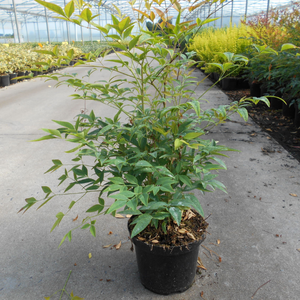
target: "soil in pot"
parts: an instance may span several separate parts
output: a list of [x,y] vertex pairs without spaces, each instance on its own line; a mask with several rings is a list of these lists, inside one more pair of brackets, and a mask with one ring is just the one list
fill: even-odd
[[[132,239],[135,246],[138,266],[141,282],[146,288],[156,293],[165,295],[182,292],[190,288],[193,283],[196,274],[198,253],[200,245],[205,238],[205,232],[208,224],[197,212],[189,210],[182,219],[180,226],[172,221],[167,227],[167,233],[164,232],[159,224],[157,229],[149,226],[142,232]],[[129,226],[130,233],[134,226]],[[133,220],[129,219],[129,224]]]

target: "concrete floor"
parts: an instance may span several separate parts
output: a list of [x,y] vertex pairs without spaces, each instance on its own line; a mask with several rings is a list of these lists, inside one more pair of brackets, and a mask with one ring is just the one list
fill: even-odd
[[[209,223],[209,232],[199,254],[207,270],[197,275],[193,286],[184,293],[167,296],[156,295],[144,288],[139,281],[135,255],[131,250],[126,227],[127,219],[115,219],[108,215],[96,222],[97,238],[82,230],[74,233],[72,242],[66,242],[58,249],[58,245],[64,234],[81,220],[86,207],[80,203],[61,225],[50,234],[57,213],[66,209],[73,197],[58,199],[37,211],[33,208],[24,214],[16,214],[24,204],[24,198],[37,197],[43,193],[40,187],[44,185],[55,187],[58,182],[56,173],[43,175],[52,164],[51,159],[69,160],[68,155],[64,153],[66,146],[62,141],[33,143],[28,141],[44,135],[40,128],[57,128],[51,120],[71,121],[85,106],[84,101],[72,101],[69,95],[74,91],[66,86],[54,88],[54,83],[38,78],[0,89],[0,133],[1,179],[0,224],[1,239],[0,246],[0,300],[32,300],[43,299],[62,288],[71,269],[71,275],[67,285],[67,290],[87,300],[152,299],[166,299],[185,300],[194,299],[217,300],[242,300],[246,299],[269,300],[300,300],[300,165],[292,156],[250,120],[246,123],[237,117],[215,130],[210,136],[223,144],[242,151],[229,153],[230,157],[226,159],[228,171],[221,171],[219,178],[227,187],[228,195],[219,191],[199,196]],[[227,95],[214,87],[206,96],[211,105],[228,104]],[[96,115],[109,116],[114,112],[100,104],[88,102],[85,108],[95,110]],[[63,70],[84,74],[88,67]],[[106,73],[93,73],[91,80],[100,80]],[[199,93],[210,85],[208,80],[197,88]],[[102,247],[109,244],[115,245],[122,241],[121,249]],[[194,73],[199,79],[204,76],[199,70]],[[97,200],[91,198],[86,200],[92,203]],[[57,294],[52,299],[60,299]]]

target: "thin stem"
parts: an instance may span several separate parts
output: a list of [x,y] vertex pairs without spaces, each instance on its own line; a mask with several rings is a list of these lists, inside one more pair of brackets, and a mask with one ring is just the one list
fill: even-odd
[[65,292],[65,289],[69,279],[72,272],[72,270],[70,270],[68,277],[65,283],[60,296],[59,300],[61,300],[64,292]]

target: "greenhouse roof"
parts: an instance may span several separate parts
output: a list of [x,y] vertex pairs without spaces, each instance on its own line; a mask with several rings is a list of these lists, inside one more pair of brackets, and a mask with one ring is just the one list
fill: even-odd
[[[0,22],[11,22],[15,11],[20,22],[24,21],[31,22],[35,22],[37,19],[46,17],[44,8],[33,0],[0,0]],[[232,0],[234,1],[227,0],[223,9],[217,12],[216,16],[235,16],[235,17],[247,15],[247,16],[255,14],[273,7],[290,5],[293,3],[289,0]],[[101,7],[114,11],[113,4],[117,5],[121,10],[123,14],[129,15],[133,18],[135,18],[128,3],[128,0],[103,0]],[[192,12],[192,14],[187,13],[186,17],[190,19],[196,17],[200,17],[199,9]],[[69,0],[47,0],[50,2],[63,6]],[[98,8],[98,1],[91,0],[86,0],[97,10]],[[137,0],[134,7],[139,8],[144,1]],[[51,18],[55,16],[55,13],[47,11],[47,17]],[[201,6],[202,13],[205,13],[205,7]],[[171,14],[176,15],[175,9]]]

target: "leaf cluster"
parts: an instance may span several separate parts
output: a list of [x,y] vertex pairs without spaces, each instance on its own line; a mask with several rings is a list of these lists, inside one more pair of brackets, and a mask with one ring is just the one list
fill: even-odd
[[[193,75],[193,67],[198,63],[193,60],[194,52],[183,53],[176,45],[187,35],[193,34],[195,28],[212,20],[182,21],[181,14],[184,9],[191,11],[205,4],[215,5],[216,1],[203,1],[183,9],[177,0],[173,1],[173,5],[179,13],[173,26],[169,21],[168,11],[163,0],[155,1],[159,8],[148,3],[146,12],[132,7],[138,15],[136,22],[128,16],[123,16],[116,6],[117,14],[112,16],[112,23],[102,27],[93,22],[94,17],[85,2],[72,0],[63,9],[47,2],[36,0],[41,4],[59,14],[61,18],[81,25],[83,20],[98,30],[109,40],[115,41],[114,56],[108,56],[108,51],[99,53],[103,59],[96,61],[94,54],[86,54],[87,61],[92,67],[85,78],[79,78],[74,75],[48,75],[49,79],[57,81],[57,85],[65,84],[78,90],[72,98],[94,101],[114,108],[116,112],[113,117],[98,117],[93,111],[89,114],[78,114],[76,122],[54,121],[60,126],[56,129],[43,129],[48,134],[38,140],[62,139],[74,145],[71,150],[66,151],[74,156],[72,166],[65,166],[59,159],[53,160],[53,165],[47,172],[63,169],[63,173],[59,178],[59,184],[68,183],[63,194],[68,194],[74,189],[78,197],[70,203],[68,212],[89,193],[97,193],[98,203],[86,209],[88,216],[84,217],[79,227],[83,229],[88,229],[92,235],[96,235],[96,218],[103,214],[129,214],[134,215],[132,237],[138,234],[149,225],[166,231],[170,222],[180,224],[183,211],[193,208],[203,216],[203,209],[192,191],[199,190],[202,194],[218,189],[225,191],[225,186],[217,180],[216,170],[227,168],[221,157],[226,156],[223,152],[234,150],[206,137],[212,128],[221,124],[233,114],[238,113],[244,120],[248,117],[246,107],[252,99],[246,99],[206,110],[202,108],[203,95],[196,95],[195,90],[199,83]],[[21,209],[25,211],[40,201],[42,207],[57,195],[49,187],[42,187],[45,194],[44,199],[29,198],[26,205]],[[88,76],[97,71],[110,71],[110,79],[89,83]],[[161,18],[161,32],[149,31],[142,26],[146,20],[152,21],[156,18]],[[58,212],[52,230],[59,225],[66,213]],[[72,240],[72,229],[64,237],[61,243],[67,238]],[[107,205],[106,197],[114,200],[113,204]],[[76,5],[81,12],[73,17]],[[252,100],[256,103],[262,100],[268,103],[267,98]],[[140,30],[135,34],[133,30],[135,26],[140,26]],[[237,62],[228,54],[232,64]],[[78,61],[79,66],[86,61]],[[52,55],[57,55],[53,49]],[[121,117],[127,120],[121,122]],[[76,192],[79,186],[81,192]],[[85,163],[92,160],[92,164]]]

